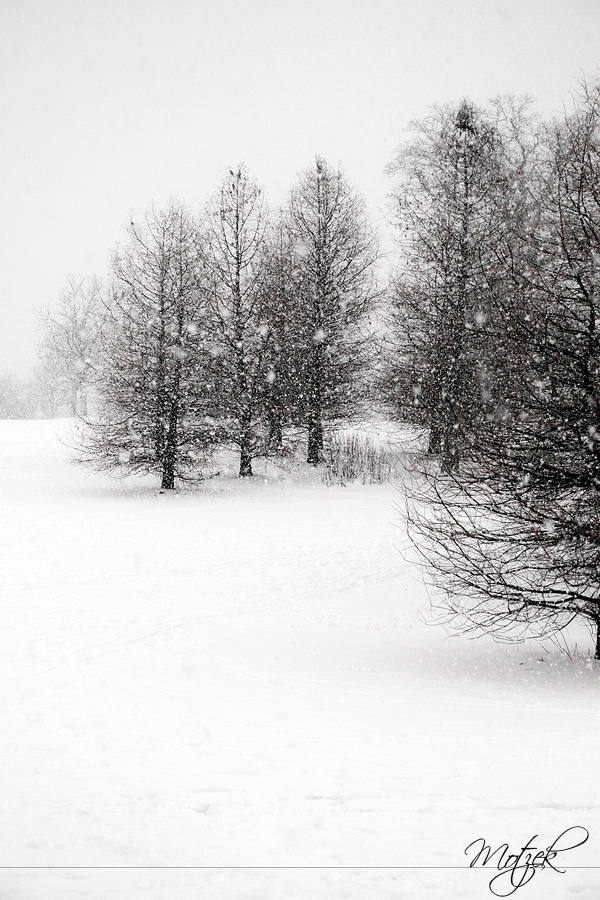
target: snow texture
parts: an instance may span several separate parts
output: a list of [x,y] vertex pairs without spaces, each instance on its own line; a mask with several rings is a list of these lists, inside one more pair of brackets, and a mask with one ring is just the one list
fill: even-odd
[[3,815],[0,822],[0,900],[289,900],[380,900],[486,898],[493,871],[468,868],[464,848],[478,837],[517,848],[536,833],[542,848],[572,825],[586,826],[591,839],[565,859],[566,875],[544,870],[516,894],[521,900],[600,897],[600,867],[599,844],[600,671],[587,658],[587,634],[575,634],[579,651],[571,661],[551,645],[511,646],[447,635],[422,621],[429,604],[419,573],[398,552],[404,542],[394,485],[325,488],[315,475],[268,477],[215,479],[199,490],[160,495],[152,478],[120,484],[75,467],[61,439],[72,423],[0,421],[2,561],[0,772]]

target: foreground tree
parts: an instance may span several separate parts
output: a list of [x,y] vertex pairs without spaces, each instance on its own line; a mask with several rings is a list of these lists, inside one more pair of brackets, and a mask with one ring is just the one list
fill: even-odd
[[368,223],[364,203],[340,169],[332,169],[323,158],[317,156],[314,166],[303,173],[291,193],[285,216],[285,224],[294,249],[296,307],[293,318],[296,343],[299,350],[296,377],[299,418],[308,430],[308,463],[317,464],[321,459],[323,444],[323,421],[345,418],[357,409],[359,396],[359,378],[368,360],[369,341],[366,331],[366,319],[378,296],[374,268],[378,253],[375,236]]
[[262,190],[241,165],[236,171],[230,171],[208,208],[203,257],[205,270],[204,295],[215,375],[216,388],[212,400],[213,413],[223,421],[230,441],[238,446],[240,451],[240,476],[252,476],[252,459],[261,446],[257,429],[260,421],[260,399],[266,375],[266,357],[269,335],[264,308],[264,280],[267,261],[266,248],[267,213]]
[[450,473],[429,472],[409,498],[409,516],[417,550],[427,561],[433,580],[443,590],[451,619],[462,628],[482,629],[510,637],[521,637],[523,633],[554,634],[575,619],[587,620],[596,633],[596,658],[600,659],[600,233],[600,88],[583,84],[570,115],[548,132],[546,178],[537,191],[538,220],[514,236],[503,257],[512,288],[503,300],[510,324],[511,354],[520,361],[519,388],[504,406],[502,414],[485,419],[467,465]]
[[203,462],[203,454],[213,443],[215,428],[206,420],[207,396],[212,391],[210,367],[202,338],[204,319],[199,281],[201,277],[198,228],[190,213],[174,203],[164,211],[152,209],[141,223],[131,223],[128,243],[116,252],[113,260],[114,282],[107,305],[102,344],[102,366],[98,381],[101,410],[89,433],[84,457],[100,469],[118,469],[130,472],[156,472],[160,476],[162,490],[173,490],[177,479],[197,476]]

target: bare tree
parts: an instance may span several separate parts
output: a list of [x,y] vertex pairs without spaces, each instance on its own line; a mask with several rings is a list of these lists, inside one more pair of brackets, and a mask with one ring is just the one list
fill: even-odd
[[204,317],[200,287],[201,271],[198,225],[187,210],[173,202],[163,211],[151,209],[142,223],[130,223],[128,243],[115,252],[113,261],[114,281],[107,306],[103,337],[102,368],[98,382],[102,408],[88,435],[84,458],[98,468],[131,472],[158,472],[163,490],[173,490],[177,478],[196,477],[201,471],[205,452],[213,442],[216,430],[206,419],[206,396],[211,393],[209,356],[203,342]]
[[544,179],[531,186],[537,197],[538,216],[508,238],[502,258],[509,277],[503,299],[512,357],[519,362],[518,389],[507,399],[500,414],[488,416],[481,425],[476,444],[461,471],[426,473],[409,496],[409,517],[416,548],[428,564],[432,579],[443,590],[451,617],[460,627],[490,630],[504,637],[521,637],[524,633],[555,634],[576,618],[587,621],[596,634],[596,658],[600,659],[600,322],[600,86],[582,85],[571,113],[547,132],[547,161]]
[[465,100],[457,105],[436,109],[427,119],[413,124],[414,138],[402,147],[389,171],[400,179],[393,196],[400,256],[400,272],[393,283],[391,326],[385,389],[394,409],[403,419],[429,428],[429,452],[439,454],[446,470],[458,467],[462,453],[476,440],[481,421],[498,406],[507,387],[511,357],[502,351],[505,346],[505,324],[497,308],[507,276],[498,259],[498,250],[520,209],[517,199],[524,175],[519,169],[523,160],[510,157],[515,134],[503,136],[498,120],[503,117],[503,132],[508,132],[507,121],[520,139],[525,120],[522,106],[506,100],[487,113]]
[[38,320],[43,333],[39,349],[41,379],[55,386],[54,395],[58,394],[61,404],[66,405],[71,415],[87,415],[90,392],[92,388],[98,352],[98,340],[104,306],[101,301],[101,284],[96,278],[87,279],[71,277],[57,300],[37,312]]
[[368,359],[367,314],[372,310],[378,294],[374,269],[378,251],[375,235],[369,224],[363,200],[346,179],[341,169],[332,169],[323,158],[317,156],[314,165],[303,173],[291,193],[285,215],[285,223],[294,246],[297,308],[293,319],[297,343],[301,350],[298,359],[300,366],[296,374],[298,399],[304,424],[308,430],[308,463],[317,464],[322,458],[324,419],[334,420],[349,415],[357,407],[358,379]]
[[303,370],[303,356],[305,352],[301,317],[299,313],[301,306],[294,244],[281,219],[269,235],[267,259],[263,283],[263,299],[264,314],[269,330],[269,340],[266,359],[267,367],[262,398],[262,407],[268,430],[267,452],[281,454],[285,451],[284,432],[286,427],[295,426],[302,422],[304,406],[300,399],[302,387],[299,375]]
[[261,417],[260,400],[267,373],[266,353],[270,337],[264,309],[264,278],[267,260],[265,244],[268,218],[262,191],[243,165],[225,175],[219,190],[208,206],[203,254],[205,270],[204,297],[208,318],[212,353],[218,386],[212,398],[214,412],[226,428],[229,440],[240,448],[240,476],[252,476],[252,458],[261,449],[258,428]]

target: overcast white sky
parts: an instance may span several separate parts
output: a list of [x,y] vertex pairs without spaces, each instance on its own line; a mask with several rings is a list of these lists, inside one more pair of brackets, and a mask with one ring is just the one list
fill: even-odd
[[25,374],[35,361],[36,332],[31,310],[57,296],[68,275],[104,274],[111,251],[132,211],[176,197],[197,208],[214,191],[227,168],[243,160],[264,187],[273,206],[283,200],[297,173],[311,163],[316,151],[342,166],[366,197],[374,220],[379,217],[390,185],[383,173],[410,120],[426,115],[429,106],[467,96],[480,103],[499,93],[531,93],[544,114],[559,113],[578,75],[593,76],[600,61],[600,0],[0,0],[0,369]]

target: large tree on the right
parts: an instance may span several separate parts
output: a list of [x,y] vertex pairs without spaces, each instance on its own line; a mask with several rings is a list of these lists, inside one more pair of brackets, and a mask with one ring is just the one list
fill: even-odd
[[[507,338],[499,323],[498,299],[504,289],[506,274],[499,263],[498,251],[508,224],[521,212],[520,175],[518,165],[513,164],[493,110],[481,110],[465,99],[458,104],[436,109],[425,119],[412,124],[412,138],[401,147],[388,171],[397,178],[392,200],[399,255],[398,272],[392,283],[390,313],[390,346],[383,386],[393,412],[401,419],[428,428],[430,452],[439,456],[445,469],[454,470],[477,437],[481,422],[508,390],[510,355],[502,352]],[[513,104],[513,121],[523,110]]]
[[600,85],[582,85],[571,112],[546,132],[546,162],[537,184],[532,184],[537,210],[508,234],[500,257],[507,275],[501,303],[510,340],[506,346],[514,361],[513,388],[499,415],[484,418],[467,464],[453,472],[430,472],[418,482],[408,506],[415,546],[428,563],[431,576],[446,594],[446,606],[457,625],[513,636],[558,633],[573,619],[588,621],[596,635],[596,658],[600,658]]

